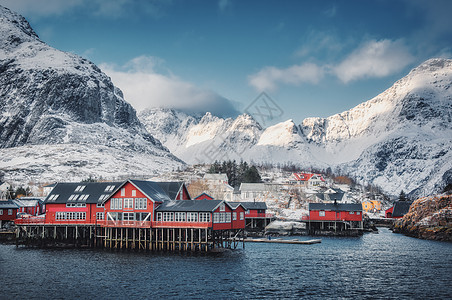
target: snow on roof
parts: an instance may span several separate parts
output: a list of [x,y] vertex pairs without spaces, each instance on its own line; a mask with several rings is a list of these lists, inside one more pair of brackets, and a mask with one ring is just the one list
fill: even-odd
[[227,174],[223,173],[213,174],[208,174],[210,173],[204,175],[204,177],[205,180],[213,180],[224,181],[228,181],[228,179]]
[[253,191],[266,191],[266,187],[264,183],[241,183],[240,187],[240,191],[244,192]]

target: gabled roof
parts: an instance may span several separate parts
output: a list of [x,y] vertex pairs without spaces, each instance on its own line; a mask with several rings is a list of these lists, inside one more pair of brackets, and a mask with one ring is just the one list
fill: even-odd
[[70,182],[66,183],[57,183],[50,193],[46,198],[44,202],[47,204],[56,203],[89,203],[87,204],[101,203],[109,197],[116,188],[122,184],[121,182]]
[[341,192],[336,192],[338,193],[316,193],[315,195],[320,199],[323,201],[342,201],[343,197],[344,197],[345,193]]
[[227,202],[230,203],[238,203],[242,205],[245,209],[246,210],[266,210],[267,208],[267,206],[265,202]]
[[339,203],[336,204],[332,203],[331,203],[309,203],[309,211],[315,210],[336,211],[362,211],[362,204]]
[[[183,193],[183,189],[185,185],[183,181],[179,181],[175,182],[155,182],[164,190],[171,200],[176,200],[176,198],[179,193]],[[190,199],[192,199],[191,198],[187,189],[187,193]]]
[[151,181],[133,180],[128,180],[128,181],[121,185],[117,190],[121,187],[126,183],[129,182],[132,184],[150,199],[156,202],[162,202],[172,200],[168,195],[161,187],[158,182]]
[[392,217],[402,217],[407,213],[408,213],[410,207],[412,203],[411,201],[396,201],[394,204],[394,208],[393,210]]
[[200,198],[200,197],[204,195],[208,197],[212,200],[215,198],[211,196],[205,192],[202,193],[193,199],[195,199],[196,200]]
[[222,203],[227,203],[222,200],[209,200],[205,199],[203,200],[176,200],[166,201],[159,205],[155,212],[187,212],[191,211],[202,212],[212,212]]
[[0,209],[18,209],[19,207],[11,200],[0,200]]
[[323,178],[323,176],[319,174],[309,173],[305,173],[302,172],[298,173],[293,173],[294,178],[298,181],[308,181],[314,176],[319,176],[321,181],[326,181]]
[[23,198],[14,199],[15,204],[19,206],[20,207],[34,207],[38,204],[42,204],[44,199],[45,198],[37,197],[21,197]]

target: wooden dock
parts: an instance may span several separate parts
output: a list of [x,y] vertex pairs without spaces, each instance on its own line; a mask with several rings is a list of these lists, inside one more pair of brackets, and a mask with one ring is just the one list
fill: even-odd
[[314,244],[321,243],[321,239],[304,240],[292,239],[283,239],[279,238],[275,239],[263,239],[265,238],[259,239],[252,239],[246,238],[248,239],[244,239],[244,242],[266,243],[272,243],[291,244],[305,244],[309,245]]

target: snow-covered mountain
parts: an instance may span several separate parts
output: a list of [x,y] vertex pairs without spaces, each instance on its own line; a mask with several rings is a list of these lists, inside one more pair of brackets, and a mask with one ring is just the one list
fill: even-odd
[[349,110],[326,118],[307,118],[299,125],[289,120],[264,129],[250,116],[242,115],[235,119],[221,119],[208,113],[201,119],[171,110],[159,109],[151,109],[138,115],[150,133],[156,136],[175,154],[189,163],[208,162],[232,158],[258,162],[294,163],[304,167],[314,166],[324,168],[329,166],[355,176],[362,181],[377,184],[390,193],[397,194],[403,189],[417,195],[437,190],[452,180],[452,76],[452,60],[442,59],[432,59],[423,63],[380,95]]
[[149,134],[136,115],[134,108],[123,99],[122,93],[96,65],[76,55],[57,50],[43,43],[24,18],[6,8],[0,7],[0,169],[6,173],[5,179],[26,178],[31,181],[49,177],[50,181],[67,179],[67,175],[79,179],[101,174],[105,177],[116,177],[131,174],[152,174],[159,169],[168,169],[181,166],[182,162],[171,154],[159,141]]

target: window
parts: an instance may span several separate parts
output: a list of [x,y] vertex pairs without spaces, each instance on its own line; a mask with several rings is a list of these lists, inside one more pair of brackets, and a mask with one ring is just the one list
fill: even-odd
[[352,214],[356,213],[353,211],[348,212],[351,214]]
[[0,215],[3,215],[3,209],[0,209]]
[[147,209],[147,198],[135,198],[135,209]]
[[219,213],[214,213],[213,222],[215,223],[219,223],[220,219],[219,215],[221,214]]
[[97,212],[96,215],[96,219],[99,220],[104,220],[104,213],[102,212]]
[[357,215],[360,215],[360,212],[356,212]]
[[86,219],[86,212],[56,212],[55,218],[57,219],[55,220],[82,220]]
[[133,198],[124,198],[124,209],[132,209],[133,207]]
[[176,212],[175,215],[175,221],[178,222],[185,222],[186,220],[186,213],[184,212]]
[[136,197],[136,190],[132,190],[132,197]]
[[190,222],[197,222],[198,220],[198,213],[194,212],[191,212],[187,213],[187,221]]
[[225,205],[223,202],[220,206],[220,210],[219,208],[220,211],[225,211]]
[[157,213],[156,221],[162,221],[162,213],[160,212]]
[[225,219],[226,219],[225,213],[220,213],[220,218],[219,223],[225,223]]
[[87,186],[83,185],[79,185],[81,186],[77,186],[77,189],[76,187],[75,192],[82,192],[85,188]]
[[232,220],[235,221],[237,220],[237,213],[235,212],[233,212],[232,216]]
[[126,221],[134,221],[135,219],[135,214],[131,212],[125,212],[127,213],[123,213],[123,220]]
[[324,217],[325,215],[325,211],[319,211],[319,215],[320,217]]
[[8,209],[8,215],[12,215],[13,214],[13,210],[12,209]]
[[89,195],[90,194],[83,194],[85,195],[81,195],[79,199],[79,201],[86,201],[88,199]]
[[231,223],[231,213],[227,212],[229,213],[225,213],[226,217],[225,222],[227,223]]
[[122,209],[122,199],[120,198],[112,198],[111,200],[110,209],[114,209],[119,210],[117,209]]
[[244,212],[240,212],[240,220],[244,220]]
[[199,213],[199,221],[202,222],[210,222],[210,213]]
[[112,192],[114,190],[115,186],[114,185],[110,185],[105,188],[105,192]]
[[96,205],[96,207],[104,207],[105,205],[105,203],[99,203],[99,201]]
[[57,200],[57,199],[59,196],[59,194],[54,194],[50,196],[48,200],[49,201],[53,201]]
[[245,212],[245,214],[249,214],[250,212],[251,211],[247,209]]
[[125,188],[121,188],[121,196],[125,196]]
[[163,215],[163,221],[166,222],[170,222],[174,221],[174,213],[172,212],[164,212]]

